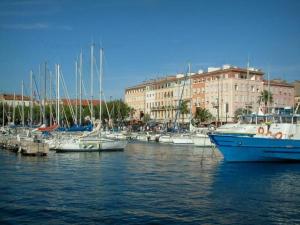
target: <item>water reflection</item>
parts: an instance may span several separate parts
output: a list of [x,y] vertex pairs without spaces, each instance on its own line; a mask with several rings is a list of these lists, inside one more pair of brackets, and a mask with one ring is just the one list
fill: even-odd
[[300,214],[298,209],[300,205],[300,183],[298,182],[300,178],[300,164],[260,163],[221,163],[217,171],[213,185],[213,194],[211,197],[214,201],[214,207],[218,213],[216,223],[229,223],[233,224],[242,222],[246,224],[256,223],[261,224],[294,224],[300,222]]
[[289,224],[299,223],[300,187],[298,181],[300,177],[300,166],[296,164],[282,164],[224,163],[221,157],[210,149],[195,148],[191,146],[160,145],[153,143],[134,143],[128,145],[124,152],[116,152],[57,154],[51,152],[49,156],[44,158],[34,157],[24,157],[0,150],[1,165],[0,170],[0,218],[6,218],[6,222],[36,224],[61,224],[70,223],[93,224],[97,223],[124,224],[143,224],[147,223],[166,224]]

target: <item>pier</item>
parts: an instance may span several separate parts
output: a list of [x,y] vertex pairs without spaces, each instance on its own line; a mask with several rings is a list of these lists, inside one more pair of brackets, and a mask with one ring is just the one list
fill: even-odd
[[48,154],[49,150],[49,145],[38,140],[22,140],[15,137],[9,136],[1,136],[0,139],[0,148],[8,150],[17,153],[21,153],[22,155],[31,156],[45,156]]

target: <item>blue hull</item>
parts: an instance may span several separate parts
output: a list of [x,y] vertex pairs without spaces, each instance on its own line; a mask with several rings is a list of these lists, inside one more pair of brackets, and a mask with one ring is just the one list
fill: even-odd
[[232,135],[216,134],[210,134],[211,141],[214,143],[223,155],[225,160],[234,162],[243,161],[279,161],[300,160],[300,140],[275,139],[271,138],[264,138],[241,136]]

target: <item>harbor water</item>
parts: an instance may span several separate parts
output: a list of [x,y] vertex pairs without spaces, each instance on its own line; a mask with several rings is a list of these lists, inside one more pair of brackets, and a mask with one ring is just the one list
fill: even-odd
[[300,224],[300,164],[294,163],[225,163],[216,150],[198,148],[191,146],[183,146],[165,145],[153,143],[130,143],[123,152],[81,153],[59,153],[50,152],[47,157],[26,157],[4,150],[0,150],[0,224]]

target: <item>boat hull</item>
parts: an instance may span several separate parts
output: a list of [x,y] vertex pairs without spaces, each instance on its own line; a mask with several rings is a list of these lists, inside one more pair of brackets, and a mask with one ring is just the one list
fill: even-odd
[[103,139],[98,139],[92,140],[94,139],[82,141],[72,141],[65,143],[59,144],[57,148],[56,147],[56,152],[85,152],[106,151],[120,151],[124,150],[127,144],[127,140],[119,140],[115,139],[101,138]]
[[222,154],[223,154],[225,161],[233,162],[237,162],[264,161],[281,161],[300,160],[300,140],[282,139],[267,138],[242,136],[230,135],[210,134],[211,141],[215,144]]
[[171,135],[163,135],[159,137],[159,142],[162,143],[173,143],[173,140]]
[[172,140],[174,144],[193,144],[193,140],[191,138],[179,137],[173,137],[173,138]]
[[203,134],[198,134],[194,136],[193,135],[193,139],[192,137],[194,145],[198,147],[209,147],[213,146],[213,143],[211,142],[209,137],[207,136],[209,135]]

